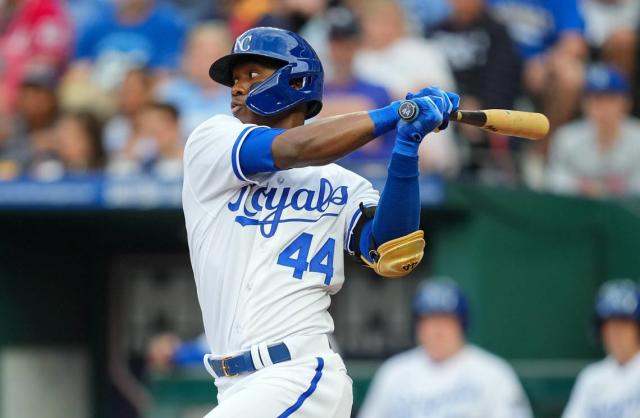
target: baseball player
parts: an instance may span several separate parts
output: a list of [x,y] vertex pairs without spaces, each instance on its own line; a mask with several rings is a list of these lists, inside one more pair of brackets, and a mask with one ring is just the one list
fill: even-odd
[[579,375],[562,418],[640,418],[640,287],[629,279],[608,281],[600,289],[596,299],[595,310],[595,324],[601,336],[607,354],[606,358],[585,368]]
[[[327,310],[331,296],[341,289],[344,279],[343,251],[352,255],[383,277],[401,277],[412,271],[422,258],[424,243],[422,231],[418,230],[420,213],[418,147],[424,136],[435,129],[445,129],[450,115],[458,106],[459,96],[432,87],[407,96],[411,101],[395,102],[379,109],[348,114],[304,124],[322,109],[323,67],[312,47],[297,34],[279,29],[262,27],[249,30],[237,38],[231,53],[213,63],[209,72],[212,79],[231,88],[231,116],[216,115],[196,128],[185,144],[183,202],[192,265],[210,353],[203,360],[217,387],[219,404],[206,418],[349,417],[352,403],[352,383],[339,356],[329,346],[327,335],[333,331],[333,321]],[[388,175],[381,197],[366,179],[331,163],[392,129],[398,129],[389,164]]]
[[465,342],[464,334],[468,324],[468,306],[466,298],[458,286],[452,280],[439,278],[426,281],[419,284],[414,303],[414,313],[416,317],[416,332],[419,346],[406,352],[396,355],[383,364],[376,375],[359,414],[359,418],[516,418],[532,417],[527,399],[514,372],[505,361],[482,349]]

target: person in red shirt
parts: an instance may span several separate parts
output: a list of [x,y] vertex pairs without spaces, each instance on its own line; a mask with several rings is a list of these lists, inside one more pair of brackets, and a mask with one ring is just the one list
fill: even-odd
[[9,112],[13,109],[17,90],[23,80],[34,74],[60,74],[72,51],[73,39],[72,24],[61,0],[5,0],[4,4],[0,6],[0,114]]

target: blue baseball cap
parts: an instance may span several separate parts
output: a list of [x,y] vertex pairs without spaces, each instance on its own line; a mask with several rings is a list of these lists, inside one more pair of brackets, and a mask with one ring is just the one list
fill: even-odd
[[469,319],[468,304],[467,299],[462,290],[452,279],[445,277],[438,277],[436,278],[431,278],[420,283],[417,288],[414,300],[414,314],[418,316],[425,316],[439,314],[451,314],[457,316],[466,330]]
[[596,65],[589,68],[587,72],[585,91],[589,94],[600,94],[604,93],[615,94],[621,94],[625,95],[629,94],[630,89],[627,81],[622,73],[614,67],[605,65]]
[[598,292],[595,305],[596,323],[598,326],[605,320],[613,318],[620,318],[633,319],[640,322],[640,287],[633,281],[629,279],[619,279],[606,282],[602,285]]

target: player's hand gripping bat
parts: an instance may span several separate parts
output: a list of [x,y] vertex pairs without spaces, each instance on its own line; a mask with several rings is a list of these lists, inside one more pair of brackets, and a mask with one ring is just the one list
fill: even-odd
[[[549,121],[545,115],[538,113],[499,109],[488,109],[475,111],[459,110],[451,113],[450,117],[450,121],[469,124],[491,132],[534,140],[542,139],[549,133]],[[404,102],[400,107],[398,113],[403,120],[410,121],[416,118],[418,114],[418,106],[414,104],[414,106],[408,105],[403,106]]]

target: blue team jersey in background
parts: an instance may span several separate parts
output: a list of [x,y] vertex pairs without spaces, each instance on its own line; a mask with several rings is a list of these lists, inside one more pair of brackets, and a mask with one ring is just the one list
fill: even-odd
[[108,57],[111,62],[117,60],[132,62],[134,67],[163,68],[176,69],[178,66],[186,31],[186,21],[176,9],[168,7],[154,7],[147,17],[135,23],[125,24],[118,20],[114,8],[110,7],[100,18],[94,20],[86,26],[78,38],[78,43],[76,49],[76,58],[98,61],[102,58]]
[[530,58],[544,52],[555,43],[563,32],[571,31],[584,32],[584,23],[580,8],[577,0],[488,0],[494,13],[508,28],[511,35],[517,43],[523,57]]

